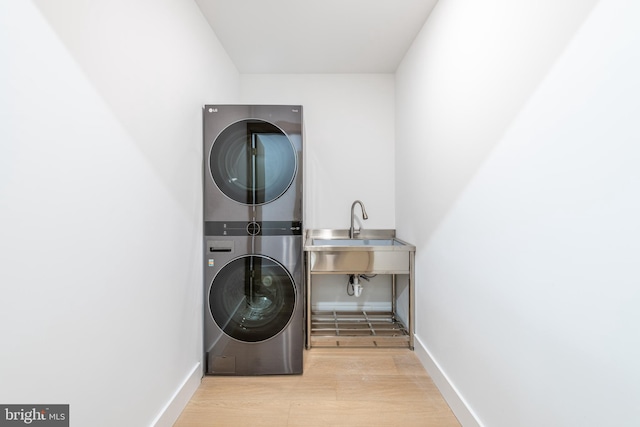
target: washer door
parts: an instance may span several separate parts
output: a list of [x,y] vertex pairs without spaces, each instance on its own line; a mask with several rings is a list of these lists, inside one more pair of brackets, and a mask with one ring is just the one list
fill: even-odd
[[295,285],[293,279],[282,265],[271,259],[263,256],[247,255],[231,261],[221,269],[214,279],[210,289],[209,300],[210,311],[215,322],[224,333],[237,340],[247,342],[257,342],[266,340],[279,334],[287,325],[293,314],[295,306]]
[[295,177],[297,165],[295,148],[284,132],[273,124],[255,119],[238,121],[224,129],[215,140],[212,147],[209,161],[212,178],[220,190],[228,197],[240,203],[250,205],[266,204],[280,197],[289,187]]

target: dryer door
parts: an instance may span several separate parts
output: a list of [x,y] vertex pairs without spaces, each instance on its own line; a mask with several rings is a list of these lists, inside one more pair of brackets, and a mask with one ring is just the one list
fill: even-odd
[[237,340],[245,342],[257,342],[266,340],[279,334],[288,324],[293,314],[295,306],[295,283],[285,268],[274,260],[264,256],[246,255],[231,261],[221,269],[214,279],[209,294],[210,313],[218,326],[227,335]]
[[266,204],[280,197],[289,187],[294,180],[297,169],[297,164],[295,148],[285,133],[275,125],[258,119],[238,121],[224,129],[216,138],[211,149],[209,161],[211,175],[218,188],[228,197],[242,204],[253,205]]

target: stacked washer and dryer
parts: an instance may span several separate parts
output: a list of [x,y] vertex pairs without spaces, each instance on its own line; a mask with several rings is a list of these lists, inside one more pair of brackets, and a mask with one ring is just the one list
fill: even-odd
[[205,105],[203,110],[204,136],[204,342],[205,374],[234,375],[294,374],[302,373],[304,339],[303,202],[303,175],[302,106],[228,105]]

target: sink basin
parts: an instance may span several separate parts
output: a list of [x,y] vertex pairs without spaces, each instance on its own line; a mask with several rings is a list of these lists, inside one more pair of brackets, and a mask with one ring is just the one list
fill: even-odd
[[348,230],[308,230],[305,246],[308,258],[308,263],[312,273],[322,273],[327,274],[344,273],[348,274],[359,273],[392,274],[400,274],[410,272],[410,253],[415,252],[414,246],[395,237],[395,230],[362,230],[357,238],[352,239],[348,238]]

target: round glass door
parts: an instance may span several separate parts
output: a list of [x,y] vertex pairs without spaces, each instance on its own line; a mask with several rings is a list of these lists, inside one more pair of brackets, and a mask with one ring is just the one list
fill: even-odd
[[266,340],[276,335],[285,328],[293,314],[295,305],[295,286],[293,280],[283,266],[271,259],[263,256],[248,255],[233,260],[222,268],[213,280],[209,296],[210,311],[216,324],[230,337],[245,342],[257,342]]
[[212,178],[220,190],[231,199],[243,204],[253,205],[269,203],[282,195],[292,183],[296,173],[296,152],[291,142],[284,132],[271,123],[255,119],[238,121],[224,129],[215,140],[212,147],[209,161]]

